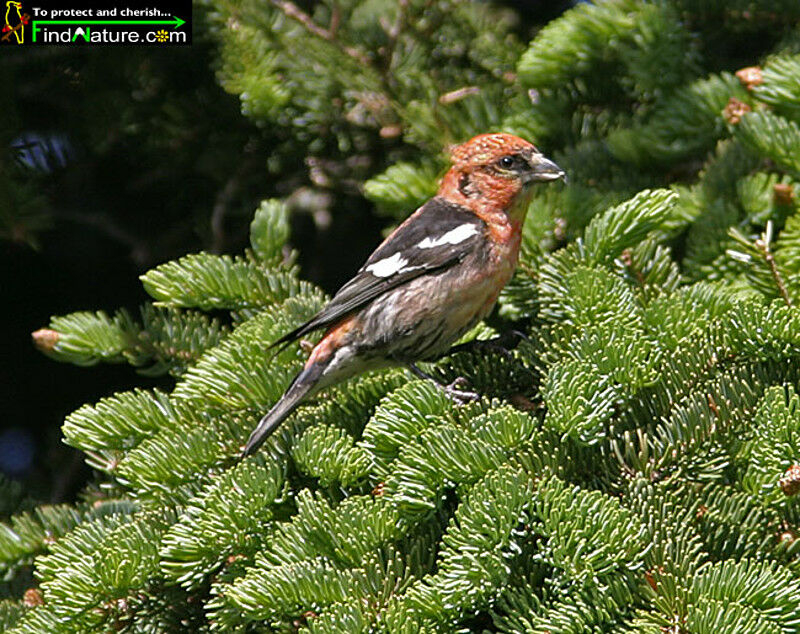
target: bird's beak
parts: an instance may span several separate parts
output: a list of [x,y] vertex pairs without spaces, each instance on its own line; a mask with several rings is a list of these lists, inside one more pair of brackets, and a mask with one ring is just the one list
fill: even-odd
[[566,173],[557,165],[552,161],[548,159],[541,154],[534,154],[529,160],[531,168],[527,175],[526,182],[547,182],[562,179],[566,180]]

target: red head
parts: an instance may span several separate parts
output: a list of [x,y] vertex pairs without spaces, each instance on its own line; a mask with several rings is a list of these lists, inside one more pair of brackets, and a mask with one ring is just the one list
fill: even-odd
[[454,148],[451,153],[453,165],[444,178],[439,191],[439,195],[471,209],[481,216],[495,216],[498,211],[509,217],[512,222],[521,222],[527,207],[529,186],[533,183],[551,181],[564,177],[564,172],[554,163],[543,156],[533,144],[519,137],[502,133],[492,133],[477,136],[465,143]]

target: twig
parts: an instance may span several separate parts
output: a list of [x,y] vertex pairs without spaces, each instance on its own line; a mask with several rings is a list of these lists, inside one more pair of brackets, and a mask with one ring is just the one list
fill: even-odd
[[362,65],[371,66],[371,60],[359,50],[353,47],[343,45],[336,40],[334,27],[337,26],[332,19],[331,29],[326,29],[315,23],[311,17],[292,2],[288,0],[270,0],[271,4],[280,10],[288,17],[295,20],[301,24],[312,34],[333,44],[343,52],[354,59]]
[[397,16],[393,24],[389,25],[387,21],[381,20],[381,25],[386,33],[388,41],[382,52],[383,54],[382,74],[384,83],[388,86],[394,83],[391,73],[395,60],[399,38],[406,24],[407,18],[408,0],[398,0]]
[[332,39],[335,39],[340,24],[341,16],[340,6],[338,1],[334,0],[332,6],[330,22],[328,30],[330,34]]
[[77,211],[55,208],[52,213],[56,218],[72,222],[79,225],[92,227],[96,229],[102,234],[128,247],[130,251],[130,257],[139,266],[150,261],[152,256],[146,240],[130,231],[107,214]]
[[237,171],[228,179],[223,188],[219,191],[214,203],[210,222],[212,235],[211,253],[223,253],[226,239],[224,223],[225,217],[234,197],[238,191],[241,179],[241,171]]
[[791,307],[792,301],[789,295],[784,281],[779,271],[773,254],[770,249],[769,242],[760,238],[755,241],[755,245],[760,251],[768,265],[772,276],[786,305]]
[[438,100],[441,105],[449,105],[467,97],[473,95],[480,93],[480,88],[477,86],[466,86],[446,93],[439,96]]
[[406,14],[408,6],[408,0],[398,0],[398,13],[394,25],[392,26],[387,34],[390,39],[390,47],[393,49],[399,37],[406,19]]
[[285,0],[271,0],[271,3],[282,11],[289,17],[301,23],[308,31],[321,38],[327,40],[332,40],[332,34],[327,30],[317,25],[309,15],[304,12],[292,2]]
[[229,176],[221,190],[217,194],[212,210],[210,222],[212,237],[210,248],[211,253],[221,253],[225,251],[227,238],[225,228],[225,218],[231,208],[236,196],[240,193],[245,179],[257,165],[256,156],[252,148],[251,140],[247,140],[241,153],[241,158],[234,172]]

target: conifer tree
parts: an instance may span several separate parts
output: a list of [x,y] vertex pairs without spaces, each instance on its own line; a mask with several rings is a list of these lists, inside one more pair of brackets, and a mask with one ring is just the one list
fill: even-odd
[[[84,452],[97,477],[73,505],[32,506],[21,500],[0,527],[0,563],[5,577],[0,622],[10,633],[65,632],[551,633],[793,634],[800,631],[800,160],[800,6],[795,2],[610,1],[579,5],[543,27],[527,45],[516,37],[507,11],[479,2],[361,0],[321,2],[311,14],[291,2],[215,1],[212,31],[219,40],[221,84],[240,95],[246,116],[283,131],[275,162],[303,146],[314,178],[339,196],[353,181],[388,218],[398,220],[433,192],[450,144],[485,131],[508,131],[534,140],[568,171],[570,184],[539,191],[529,211],[520,266],[493,316],[464,338],[470,340],[516,328],[527,336],[511,353],[461,352],[426,368],[443,380],[465,375],[482,399],[457,406],[433,385],[395,369],[367,375],[332,389],[297,411],[256,455],[238,461],[239,449],[259,417],[280,395],[305,358],[299,345],[271,355],[266,346],[321,308],[325,294],[298,274],[285,201],[268,199],[254,213],[248,250],[240,256],[192,254],[147,271],[141,279],[152,300],[139,314],[82,312],[56,318],[33,336],[41,350],[59,360],[79,364],[122,363],[175,377],[170,391],[132,389],[82,406],[63,422],[64,441]],[[10,501],[22,495],[3,480]]]

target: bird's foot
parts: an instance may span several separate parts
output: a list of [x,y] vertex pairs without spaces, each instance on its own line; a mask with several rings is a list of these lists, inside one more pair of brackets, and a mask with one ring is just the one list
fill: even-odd
[[449,356],[455,353],[466,351],[494,352],[503,355],[506,359],[510,359],[512,355],[510,351],[517,347],[521,341],[529,339],[522,331],[510,330],[496,337],[486,340],[474,340],[457,345],[451,348],[446,354]]
[[407,364],[410,371],[419,378],[431,381],[446,393],[449,398],[457,403],[461,404],[480,399],[480,394],[465,389],[468,385],[468,381],[463,377],[458,377],[449,384],[443,384],[430,375],[423,371],[413,363]]
[[481,396],[476,392],[468,390],[469,384],[466,378],[462,377],[458,377],[449,384],[445,385],[437,382],[437,384],[448,396],[452,400],[460,404],[478,400]]

